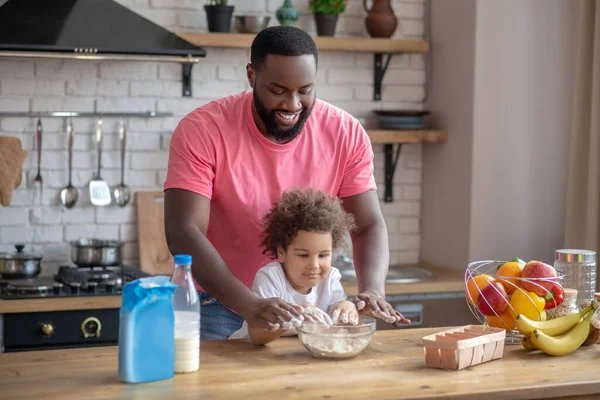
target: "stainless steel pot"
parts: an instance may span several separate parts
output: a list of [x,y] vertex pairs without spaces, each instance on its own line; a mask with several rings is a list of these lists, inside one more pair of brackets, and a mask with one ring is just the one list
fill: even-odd
[[79,267],[108,266],[119,266],[122,262],[122,250],[123,242],[112,240],[90,239],[80,239],[82,240],[71,241],[71,257],[73,262]]
[[13,253],[0,253],[0,274],[3,278],[10,279],[15,279],[32,278],[40,274],[41,270],[41,262],[42,256],[34,254],[30,254],[23,252],[25,245],[19,244],[14,246],[17,251]]

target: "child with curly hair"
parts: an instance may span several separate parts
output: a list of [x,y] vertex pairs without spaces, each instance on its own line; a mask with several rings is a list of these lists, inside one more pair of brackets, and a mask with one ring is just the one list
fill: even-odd
[[[339,322],[357,324],[359,315],[355,304],[349,301],[340,282],[341,274],[332,264],[333,250],[345,247],[345,235],[355,227],[353,216],[342,209],[339,199],[333,198],[321,191],[309,188],[286,191],[280,201],[261,219],[264,226],[262,238],[263,253],[278,260],[267,264],[258,271],[252,285],[252,291],[264,298],[276,297],[297,306],[305,320],[327,324]],[[296,335],[295,328],[303,322],[295,318],[293,323],[273,323],[270,330],[266,330],[262,327],[253,327],[244,322],[240,330],[233,334],[230,339],[249,338],[253,344],[266,344],[282,336]]]

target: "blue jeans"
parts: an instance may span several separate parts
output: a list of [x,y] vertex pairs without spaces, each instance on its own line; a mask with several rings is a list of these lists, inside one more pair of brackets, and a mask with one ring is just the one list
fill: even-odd
[[199,292],[201,307],[201,340],[226,340],[236,331],[241,328],[244,319],[227,308],[215,298],[206,292]]

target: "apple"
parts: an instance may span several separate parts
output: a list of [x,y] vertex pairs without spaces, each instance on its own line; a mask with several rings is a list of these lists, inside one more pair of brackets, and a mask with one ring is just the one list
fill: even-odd
[[506,310],[509,302],[507,293],[503,285],[498,281],[491,282],[483,288],[480,294],[477,298],[477,306],[480,312],[485,315],[488,316],[499,314]]
[[551,266],[538,260],[533,260],[526,263],[521,274],[521,278],[533,278],[533,280],[523,280],[521,285],[523,289],[533,292],[540,296],[543,296],[548,293],[556,281],[555,277],[557,276],[556,270]]

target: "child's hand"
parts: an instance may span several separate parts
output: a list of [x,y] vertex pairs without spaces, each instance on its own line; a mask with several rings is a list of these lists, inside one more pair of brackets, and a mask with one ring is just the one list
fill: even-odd
[[353,302],[347,301],[342,301],[337,303],[331,308],[332,320],[334,324],[341,322],[342,323],[349,323],[353,325],[357,325],[359,317],[357,309]]
[[303,309],[302,316],[304,317],[304,321],[307,321],[319,324],[328,325],[332,325],[332,321],[329,315],[325,312],[313,305],[309,303],[304,303],[306,304],[302,304]]

